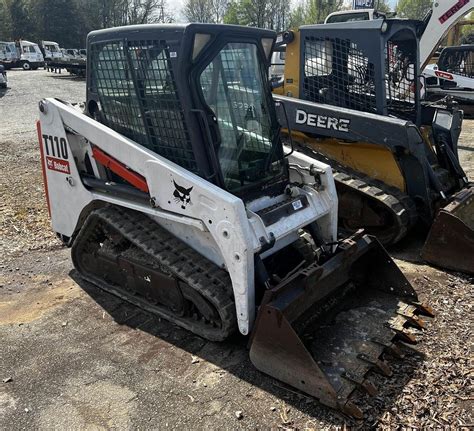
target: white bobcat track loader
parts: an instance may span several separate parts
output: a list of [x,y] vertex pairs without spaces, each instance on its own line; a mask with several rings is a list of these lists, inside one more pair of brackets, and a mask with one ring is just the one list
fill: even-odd
[[[419,315],[433,316],[431,310],[418,302],[415,291],[377,240],[359,233],[343,241],[337,241],[337,197],[330,167],[303,154],[284,149],[266,72],[275,38],[273,31],[224,25],[191,24],[134,26],[92,32],[88,38],[87,102],[84,113],[68,103],[53,99],[40,101],[38,129],[46,193],[54,231],[72,248],[72,261],[83,278],[107,291],[210,340],[223,340],[237,330],[251,337],[250,358],[259,369],[318,398],[324,404],[361,418],[362,410],[351,400],[358,388],[373,394],[375,389],[366,378],[372,368],[390,375],[390,370],[382,358],[383,351],[399,354],[398,343],[415,343],[423,322]],[[332,357],[344,345],[346,354]]]

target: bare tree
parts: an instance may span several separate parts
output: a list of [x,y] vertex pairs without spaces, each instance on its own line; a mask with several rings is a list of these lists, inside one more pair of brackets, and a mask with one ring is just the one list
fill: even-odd
[[193,22],[210,23],[214,22],[214,17],[212,0],[187,0],[184,5],[183,12],[185,16],[189,21]]
[[229,4],[229,0],[210,0],[211,4],[211,7],[213,15],[213,22],[218,23],[222,23]]

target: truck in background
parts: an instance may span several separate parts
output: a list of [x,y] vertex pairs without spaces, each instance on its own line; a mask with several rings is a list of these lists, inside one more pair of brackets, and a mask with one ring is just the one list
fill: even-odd
[[15,43],[18,52],[19,50],[20,57],[17,61],[14,67],[20,67],[26,70],[35,70],[39,68],[44,66],[44,58],[42,53],[38,44],[28,41],[24,40],[20,40]]
[[19,59],[19,55],[16,48],[15,43],[13,42],[0,41],[0,65],[4,66],[5,69],[10,69],[8,68],[14,67]]
[[59,45],[59,44],[53,41],[40,41],[40,45],[39,45],[45,61],[61,61],[63,58],[63,54]]

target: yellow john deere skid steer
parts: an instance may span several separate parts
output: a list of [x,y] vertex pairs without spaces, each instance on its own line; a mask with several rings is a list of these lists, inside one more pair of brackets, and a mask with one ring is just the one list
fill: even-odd
[[464,113],[448,100],[438,106],[420,101],[419,38],[421,22],[406,20],[381,18],[377,20],[303,26],[297,31],[291,31],[281,34],[275,50],[285,51],[284,77],[273,81],[274,94],[282,124],[286,123],[299,150],[332,166],[339,197],[339,226],[353,232],[361,227],[387,245],[399,242],[418,221],[431,229],[421,255],[427,261],[455,270],[474,273],[474,190],[459,162],[457,146]]
[[376,390],[366,377],[371,368],[388,375],[390,370],[382,355],[385,351],[399,356],[398,343],[416,343],[417,334],[424,325],[420,315],[432,316],[431,310],[418,302],[415,291],[377,240],[360,232],[344,240],[337,242],[337,197],[331,167],[298,152],[284,153],[267,73],[275,32],[238,26],[191,24],[133,26],[92,32],[88,37],[87,99],[85,112],[55,98],[40,101],[38,131],[47,197],[54,231],[72,248],[73,263],[82,276],[95,285],[209,340],[223,340],[237,330],[251,337],[250,358],[257,368],[315,397],[324,404],[361,418],[363,412],[353,401],[356,388],[374,394]]

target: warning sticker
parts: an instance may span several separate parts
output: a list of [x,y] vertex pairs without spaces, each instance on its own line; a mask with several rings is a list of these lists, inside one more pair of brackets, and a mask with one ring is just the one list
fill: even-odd
[[46,165],[48,169],[67,174],[70,174],[70,169],[69,162],[65,160],[60,159],[47,156],[46,159]]

